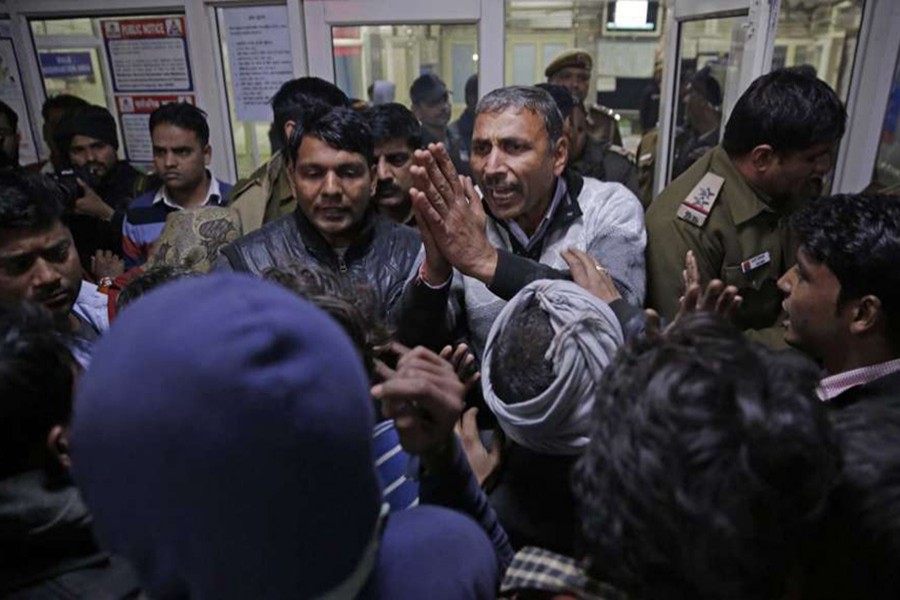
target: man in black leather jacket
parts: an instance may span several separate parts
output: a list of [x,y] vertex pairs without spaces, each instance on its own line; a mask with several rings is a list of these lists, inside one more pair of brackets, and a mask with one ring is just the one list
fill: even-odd
[[280,218],[224,248],[217,268],[261,274],[270,267],[289,268],[293,266],[315,267],[333,270],[370,289],[374,297],[373,315],[396,323],[396,313],[405,283],[411,276],[421,247],[420,235],[411,228],[398,225],[376,214],[370,202],[375,187],[373,139],[369,125],[361,115],[346,108],[335,108],[324,114],[303,115],[288,143],[288,171],[298,206],[294,214]]

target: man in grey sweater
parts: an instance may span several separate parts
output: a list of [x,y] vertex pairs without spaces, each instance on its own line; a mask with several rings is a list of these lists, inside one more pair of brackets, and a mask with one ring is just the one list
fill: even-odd
[[646,242],[642,207],[636,197],[621,184],[601,182],[571,174],[563,175],[569,150],[560,113],[550,94],[537,88],[513,87],[493,91],[478,102],[472,143],[471,164],[480,193],[468,179],[459,179],[445,150],[438,144],[416,153],[413,173],[417,186],[410,190],[425,249],[425,258],[413,285],[406,286],[399,333],[405,343],[438,347],[453,339],[467,337],[476,355],[481,356],[488,331],[507,300],[534,279],[568,278],[563,251],[575,247],[596,259],[598,268],[607,268],[625,301],[641,307],[645,291],[645,267],[643,253]]

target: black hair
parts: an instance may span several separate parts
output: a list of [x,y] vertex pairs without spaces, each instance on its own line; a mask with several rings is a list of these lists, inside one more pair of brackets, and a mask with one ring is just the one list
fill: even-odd
[[896,407],[878,402],[861,402],[830,414],[839,437],[843,456],[843,469],[839,484],[829,497],[827,514],[820,529],[804,580],[804,597],[825,600],[853,598],[859,600],[885,600],[900,597],[900,571],[896,567],[900,561],[900,414]]
[[319,111],[341,106],[346,107],[350,106],[350,101],[346,94],[333,84],[318,77],[301,77],[287,81],[283,84],[271,99],[274,119],[275,133],[279,137],[282,147],[286,147],[288,143],[284,133],[284,125],[291,120],[300,120],[305,112],[318,107]]
[[194,132],[200,142],[201,149],[206,147],[209,142],[209,129],[206,112],[187,102],[163,104],[151,113],[149,121],[149,129],[152,135],[153,130],[159,125],[166,124]]
[[283,268],[270,267],[262,273],[263,278],[278,283],[289,290],[312,303],[327,313],[341,326],[353,343],[361,358],[371,381],[375,381],[376,375],[375,364],[376,348],[386,345],[391,339],[390,331],[374,316],[374,296],[369,288],[363,288],[350,285],[333,273],[322,270],[296,265],[291,267]]
[[160,265],[149,269],[128,282],[119,294],[116,300],[116,311],[121,311],[126,307],[150,292],[164,285],[184,278],[201,276],[197,273],[183,267],[168,265]]
[[741,332],[705,312],[680,321],[660,342],[641,340],[623,348],[604,373],[593,410],[590,442],[572,473],[590,575],[614,585],[633,599],[768,599],[781,597],[797,555],[805,549],[837,477],[840,455],[823,407],[814,394],[819,369],[799,354],[780,354],[748,341]]
[[534,86],[549,93],[555,102],[561,114],[563,120],[568,119],[579,102],[575,98],[573,94],[568,89],[563,86],[549,83],[539,83]]
[[62,221],[65,196],[59,185],[49,176],[29,173],[20,169],[0,170],[0,230],[45,230],[50,228],[56,223]]
[[404,139],[412,150],[424,148],[421,125],[412,112],[406,107],[398,103],[385,103],[368,108],[363,113],[371,128],[374,145],[377,145],[395,139]]
[[537,298],[531,298],[519,307],[506,326],[495,339],[491,360],[491,386],[498,397],[506,404],[514,404],[535,398],[546,390],[555,380],[553,365],[545,356],[554,336],[549,316],[541,307]]
[[0,99],[0,114],[4,114],[6,116],[11,128],[17,130],[19,118],[17,113],[7,104]]
[[826,265],[840,283],[838,309],[847,302],[871,294],[880,299],[887,326],[887,334],[895,348],[900,349],[900,259],[900,197],[869,194],[848,194],[822,198],[809,204],[792,218],[791,225],[798,235],[802,246],[811,258]]
[[69,94],[60,94],[46,99],[41,108],[42,116],[45,122],[52,111],[59,110],[64,110],[68,112],[72,112],[80,108],[90,106],[90,103],[79,97]]
[[775,70],[756,79],[738,100],[733,109],[726,125],[721,145],[731,157],[744,156],[757,146],[767,144],[782,155],[807,149],[819,143],[836,142],[843,136],[846,124],[846,111],[835,91],[824,82],[810,75],[805,69],[785,68]]
[[0,308],[0,479],[34,467],[31,463],[37,449],[43,445],[51,429],[57,425],[68,425],[71,416],[73,385],[77,364],[69,350],[64,336],[58,329],[53,317],[47,309],[40,305],[24,302],[17,305]]
[[344,107],[331,109],[326,112],[321,112],[323,108],[319,106],[319,110],[305,114],[297,124],[288,144],[289,155],[290,161],[296,161],[299,149],[305,136],[313,137],[321,140],[334,149],[360,154],[364,157],[368,165],[372,165],[374,161],[374,146],[371,128],[365,118],[360,112]]
[[[474,108],[474,106],[477,102],[478,98],[478,73],[474,73],[466,81],[464,89],[464,95],[467,106],[470,105]],[[470,98],[473,102],[469,102]]]

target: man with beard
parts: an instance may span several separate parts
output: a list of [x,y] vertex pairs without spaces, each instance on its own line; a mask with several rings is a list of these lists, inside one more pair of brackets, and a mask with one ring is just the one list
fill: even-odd
[[121,256],[121,234],[125,211],[130,201],[143,193],[148,179],[125,161],[120,161],[116,153],[119,145],[115,120],[108,110],[99,106],[88,106],[78,110],[59,126],[57,141],[76,172],[81,193],[71,206],[72,215],[68,220],[84,270],[91,272],[90,260],[98,250],[110,251]]
[[211,159],[211,148],[209,144],[209,129],[204,112],[191,104],[182,102],[166,104],[156,109],[150,116],[149,125],[152,142],[155,174],[162,180],[161,185],[137,198],[128,209],[123,226],[123,247],[126,269],[143,264],[148,258],[152,244],[159,238],[169,214],[176,211],[207,206],[221,206],[231,186],[213,177],[207,169]]
[[364,114],[371,128],[374,141],[374,155],[376,163],[376,186],[373,198],[377,212],[397,223],[415,226],[409,191],[412,186],[412,177],[410,171],[414,151],[423,147],[421,126],[411,111],[399,103],[388,103],[374,106],[366,110]]
[[84,368],[88,365],[94,341],[109,327],[107,297],[97,291],[96,285],[81,280],[81,269],[72,234],[62,219],[62,201],[60,189],[48,177],[17,172],[0,173],[0,305],[15,304],[26,300],[44,305],[53,314],[61,329],[70,333],[70,348],[74,356]]
[[646,216],[647,232],[648,305],[669,320],[675,316],[683,290],[683,262],[688,251],[693,252],[697,274],[703,284],[717,278],[737,288],[743,302],[735,317],[736,325],[773,346],[784,346],[781,324],[781,295],[775,282],[793,263],[797,244],[788,227],[787,218],[819,191],[822,179],[832,167],[834,152],[845,130],[846,113],[836,93],[826,83],[795,69],[779,69],[756,79],[738,101],[729,117],[722,142],[690,167],[652,202]]

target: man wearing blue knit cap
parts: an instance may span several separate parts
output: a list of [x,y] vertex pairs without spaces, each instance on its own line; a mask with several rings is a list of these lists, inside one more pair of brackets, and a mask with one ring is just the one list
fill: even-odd
[[[323,312],[278,286],[239,275],[221,274],[181,281],[151,293],[123,315],[96,350],[94,366],[80,382],[72,434],[74,475],[95,516],[98,539],[132,560],[150,598],[260,598],[494,598],[499,565],[490,541],[476,523],[459,514],[430,505],[385,516],[372,456],[373,407],[364,370],[347,336]],[[197,302],[197,298],[217,298],[215,303]],[[146,340],[137,350],[133,339]],[[172,314],[171,305],[185,309]]]

